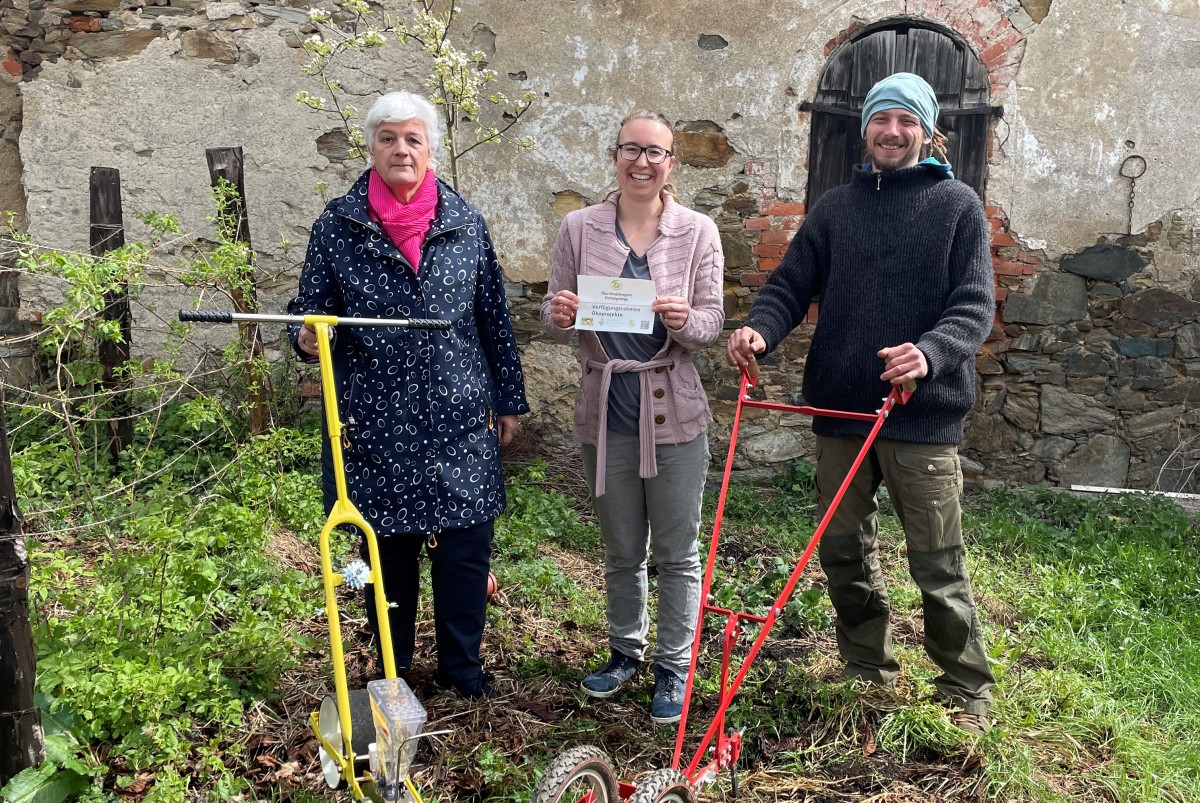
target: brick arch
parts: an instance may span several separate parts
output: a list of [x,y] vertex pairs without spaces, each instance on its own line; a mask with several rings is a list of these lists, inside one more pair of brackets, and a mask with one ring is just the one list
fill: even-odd
[[996,0],[979,0],[973,3],[960,0],[904,0],[903,15],[940,24],[976,53],[987,69],[993,99],[1001,95],[1017,73],[1026,47],[1026,38],[1012,23],[1008,15]]

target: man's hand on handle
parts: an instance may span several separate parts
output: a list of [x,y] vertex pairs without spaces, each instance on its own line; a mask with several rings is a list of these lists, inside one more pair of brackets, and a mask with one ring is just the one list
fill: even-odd
[[930,371],[925,355],[913,343],[904,343],[898,346],[881,349],[876,355],[885,361],[885,369],[880,378],[895,385],[900,385],[926,377]]
[[765,351],[766,345],[764,338],[755,330],[749,327],[742,327],[731,334],[727,344],[727,354],[730,362],[742,369],[746,369],[750,364],[756,360],[756,355]]

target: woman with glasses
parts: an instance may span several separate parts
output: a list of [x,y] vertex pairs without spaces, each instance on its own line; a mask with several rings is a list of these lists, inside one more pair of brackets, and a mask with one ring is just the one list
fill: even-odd
[[723,255],[716,225],[706,216],[682,206],[669,179],[676,162],[673,129],[663,114],[639,109],[622,120],[612,154],[619,189],[601,203],[568,214],[557,237],[552,276],[541,309],[543,325],[553,339],[565,343],[576,329],[579,275],[652,280],[656,291],[653,330],[643,333],[580,330],[579,345],[582,379],[575,410],[575,438],[582,446],[584,468],[605,546],[605,572],[610,661],[581,681],[584,692],[597,699],[611,696],[635,676],[648,647],[647,568],[648,546],[657,570],[659,593],[656,646],[649,656],[656,683],[650,715],[656,724],[679,721],[698,613],[701,582],[697,541],[702,493],[709,461],[706,429],[713,418],[691,354],[715,341],[723,326]]

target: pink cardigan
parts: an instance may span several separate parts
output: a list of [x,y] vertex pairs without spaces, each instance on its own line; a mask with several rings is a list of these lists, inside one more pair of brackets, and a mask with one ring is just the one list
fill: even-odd
[[[582,379],[575,410],[575,440],[597,446],[597,496],[603,495],[606,434],[600,424],[606,418],[609,380],[613,371],[637,371],[641,377],[640,476],[648,477],[657,475],[654,444],[675,444],[689,441],[703,433],[712,419],[705,392],[691,358],[691,352],[715,342],[723,326],[723,254],[716,225],[709,217],[681,205],[666,194],[658,237],[646,252],[650,272],[659,296],[687,297],[692,310],[680,330],[667,329],[667,342],[653,359],[645,363],[610,360],[593,331],[579,332]],[[575,327],[562,329],[550,321],[550,300],[561,289],[577,292],[577,274],[620,277],[630,250],[615,236],[618,191],[603,202],[566,215],[558,234],[548,291],[541,305],[542,326],[556,342],[568,342]]]

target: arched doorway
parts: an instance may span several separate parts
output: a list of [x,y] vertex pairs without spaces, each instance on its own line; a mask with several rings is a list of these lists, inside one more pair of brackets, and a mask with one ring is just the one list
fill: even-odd
[[812,112],[807,201],[809,209],[824,192],[849,181],[853,167],[863,159],[863,142],[859,132],[861,110],[866,95],[875,82],[895,72],[913,72],[925,78],[936,91],[941,110],[938,125],[948,138],[947,155],[957,178],[972,186],[982,199],[985,193],[988,128],[994,109],[988,105],[989,81],[985,66],[971,50],[941,30],[909,21],[892,20],[869,27],[839,47],[826,62],[814,100],[801,107]]

